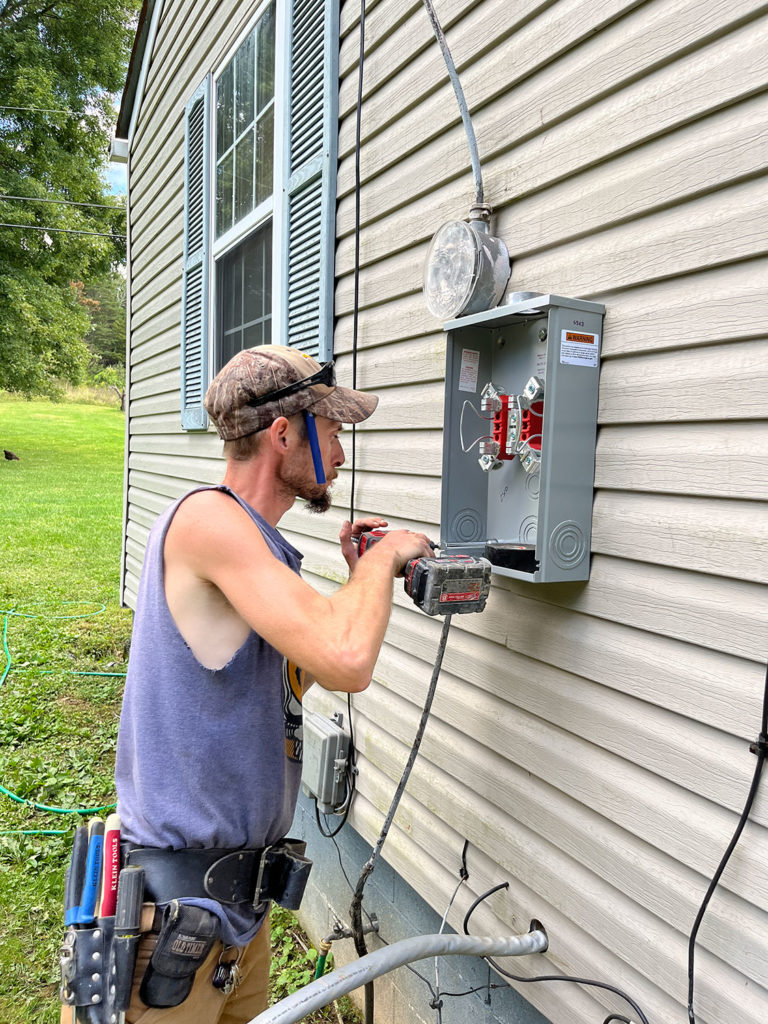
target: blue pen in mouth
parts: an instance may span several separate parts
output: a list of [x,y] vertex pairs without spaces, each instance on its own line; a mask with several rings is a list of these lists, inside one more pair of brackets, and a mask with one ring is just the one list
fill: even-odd
[[314,415],[305,409],[303,413],[315,472],[316,482],[320,485],[327,483],[322,460]]

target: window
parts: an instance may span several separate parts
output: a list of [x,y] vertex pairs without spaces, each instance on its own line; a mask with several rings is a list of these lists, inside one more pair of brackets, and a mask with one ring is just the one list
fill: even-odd
[[218,320],[216,332],[216,363],[218,369],[242,349],[271,343],[271,304],[272,230],[271,223],[267,223],[217,262],[217,296]]
[[253,23],[234,48],[192,95],[186,110],[184,270],[182,312],[182,426],[186,429],[206,429],[207,421],[202,403],[210,376],[242,348],[273,342],[293,345],[324,360],[332,356],[336,149],[338,76],[338,0],[272,0],[256,9]]
[[[215,82],[215,110],[216,128],[215,271],[216,321],[214,335],[214,372],[219,370],[241,348],[271,343],[272,271],[272,199],[274,188],[274,138],[275,4],[271,2]],[[232,247],[226,243],[234,229],[239,237],[244,229],[254,231]]]
[[241,45],[216,82],[216,235],[220,236],[271,196],[273,189],[274,101],[274,4],[271,4]]

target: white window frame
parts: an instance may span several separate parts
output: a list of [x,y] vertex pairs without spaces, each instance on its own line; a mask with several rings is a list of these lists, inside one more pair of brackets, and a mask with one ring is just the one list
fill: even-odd
[[216,90],[220,79],[229,64],[270,5],[270,0],[264,0],[212,75],[211,117],[208,134],[210,181],[209,185],[211,229],[210,278],[210,318],[209,375],[216,373],[218,305],[217,283],[217,262],[224,256],[266,223],[267,219],[272,219],[272,297],[271,332],[273,340],[282,337],[285,326],[282,308],[276,301],[280,288],[282,272],[279,241],[283,238],[282,203],[274,201],[280,190],[284,171],[289,80],[286,71],[286,61],[279,58],[287,52],[287,3],[283,0],[275,0],[275,85],[273,115],[273,187],[271,195],[220,237],[216,239],[216,144],[217,136],[216,113]]
[[[219,238],[215,239],[216,165],[215,87],[225,69],[269,5],[263,0],[224,57],[195,90],[186,107],[185,131],[184,252],[182,290],[182,351],[181,384],[182,426],[185,430],[206,430],[208,425],[202,399],[215,367],[215,334],[217,317],[216,262],[272,217],[272,343],[290,344],[323,360],[331,359],[333,347],[336,178],[338,137],[339,0],[277,0],[275,11],[275,65],[273,193],[256,208]],[[205,98],[202,144],[190,130],[193,106]],[[202,250],[190,251],[188,228],[193,218],[196,225],[204,224]],[[198,167],[204,163],[202,206],[196,199],[201,189],[190,190],[190,167]],[[291,112],[291,89],[297,89],[308,105]],[[190,286],[193,272],[200,281],[201,251],[203,263],[203,286],[194,293]],[[291,140],[291,115],[303,134]],[[313,47],[322,18],[322,50]],[[297,12],[298,35],[293,36],[293,14]],[[306,82],[320,85],[307,91]]]

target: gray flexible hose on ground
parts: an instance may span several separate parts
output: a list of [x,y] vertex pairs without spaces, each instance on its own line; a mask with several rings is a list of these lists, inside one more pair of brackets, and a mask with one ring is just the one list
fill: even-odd
[[449,934],[426,935],[408,938],[373,952],[311,983],[254,1018],[249,1024],[294,1024],[313,1011],[388,972],[405,964],[434,956],[457,955],[491,956],[496,957],[527,955],[546,951],[548,943],[544,930],[535,930],[526,934],[494,938]]

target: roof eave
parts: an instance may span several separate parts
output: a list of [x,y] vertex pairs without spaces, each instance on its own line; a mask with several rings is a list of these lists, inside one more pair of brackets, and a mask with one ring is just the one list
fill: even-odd
[[128,139],[135,105],[137,100],[137,92],[149,34],[153,11],[157,0],[143,0],[132,51],[115,131],[116,139]]

